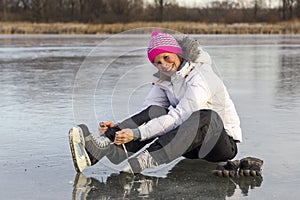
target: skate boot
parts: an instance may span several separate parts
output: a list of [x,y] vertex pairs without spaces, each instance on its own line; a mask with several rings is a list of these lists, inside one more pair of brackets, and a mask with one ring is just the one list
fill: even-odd
[[156,167],[159,165],[155,160],[150,154],[147,150],[145,150],[136,157],[131,158],[128,160],[129,164],[129,165],[125,167],[122,171],[124,172],[133,173],[139,173],[145,169],[148,168]]
[[108,147],[112,143],[108,138],[103,136],[99,138],[95,138],[89,131],[86,125],[82,124],[77,127],[73,127],[69,132],[69,137],[70,147],[73,159],[74,166],[76,171],[78,172],[82,172],[87,166],[91,166],[97,163],[100,159],[106,155]]
[[261,168],[263,164],[263,160],[259,159],[260,158],[251,157],[247,157],[240,160],[239,173],[240,176],[261,176],[262,174],[262,170]]
[[235,160],[233,161],[227,161],[227,162],[223,164],[219,164],[216,169],[217,170],[213,170],[213,174],[217,176],[224,177],[235,177],[237,174],[238,168],[240,164],[240,162],[239,160]]

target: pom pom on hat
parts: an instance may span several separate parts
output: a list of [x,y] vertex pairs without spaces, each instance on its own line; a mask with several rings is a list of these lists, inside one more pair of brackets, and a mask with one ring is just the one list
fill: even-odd
[[155,36],[159,34],[163,34],[164,33],[159,30],[156,30],[152,32],[151,37]]
[[156,30],[152,32],[150,42],[149,40],[148,52],[148,56],[149,60],[153,63],[156,56],[161,53],[167,53],[165,52],[171,53],[175,53],[180,55],[184,55],[183,54],[182,48],[179,45],[175,38],[171,35],[166,33],[164,33],[159,30]]

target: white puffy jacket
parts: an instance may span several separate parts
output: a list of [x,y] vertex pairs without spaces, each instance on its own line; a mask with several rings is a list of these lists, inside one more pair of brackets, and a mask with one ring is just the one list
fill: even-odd
[[170,77],[172,78],[168,81],[156,82],[146,98],[143,107],[145,108],[151,105],[156,105],[171,109],[167,114],[151,120],[148,122],[138,127],[141,134],[141,140],[145,140],[157,136],[161,135],[175,128],[180,125],[191,116],[192,113],[201,109],[210,109],[216,111],[223,121],[225,129],[228,135],[241,142],[242,140],[242,134],[240,126],[240,121],[232,101],[228,93],[226,88],[221,80],[214,72],[211,66],[212,62],[210,56],[202,49],[197,41],[187,38],[177,39],[185,54],[184,57],[188,60],[182,68]]

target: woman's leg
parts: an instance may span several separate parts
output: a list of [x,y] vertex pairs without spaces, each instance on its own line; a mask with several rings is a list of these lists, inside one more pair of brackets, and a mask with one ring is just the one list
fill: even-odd
[[147,149],[150,154],[158,164],[168,163],[177,158],[183,155],[188,157],[188,155],[192,154],[194,158],[199,158],[207,160],[217,162],[215,161],[225,160],[229,159],[235,156],[237,151],[235,142],[228,137],[224,129],[223,123],[221,119],[217,113],[211,110],[201,110],[192,114],[192,116],[181,125],[177,128],[159,137],[159,139],[149,146]]
[[199,159],[199,158],[212,162],[222,162],[230,160],[234,158],[238,152],[236,143],[233,139],[232,137],[228,136],[228,135],[224,129],[217,142],[214,146],[213,148],[206,156],[202,157],[200,155],[201,149],[201,145],[200,145],[194,149],[184,154],[183,156],[187,158],[194,159]]

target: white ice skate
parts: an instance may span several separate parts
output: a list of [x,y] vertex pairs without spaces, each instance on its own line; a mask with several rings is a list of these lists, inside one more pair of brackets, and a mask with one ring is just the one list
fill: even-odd
[[73,159],[74,166],[76,171],[78,172],[82,172],[87,166],[91,166],[91,162],[87,152],[85,148],[85,142],[81,127],[74,127],[70,129],[69,134],[69,139],[70,147]]

